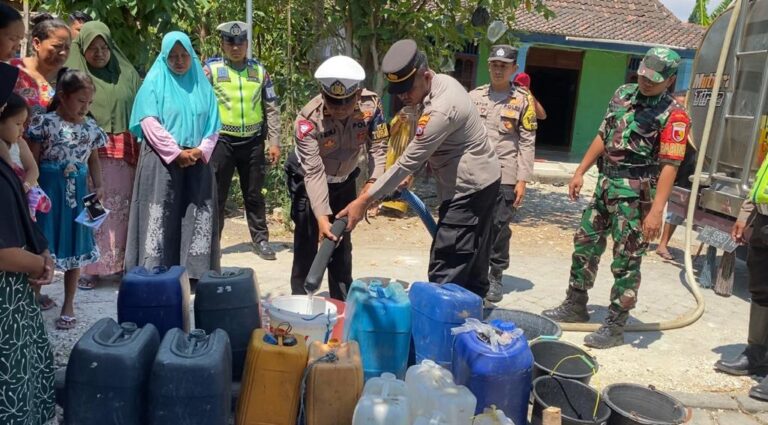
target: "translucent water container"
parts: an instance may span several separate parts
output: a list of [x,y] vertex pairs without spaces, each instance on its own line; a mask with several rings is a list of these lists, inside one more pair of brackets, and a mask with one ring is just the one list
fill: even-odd
[[483,310],[483,300],[477,295],[457,285],[451,283],[442,285],[433,283],[417,282],[410,287],[409,295],[412,311],[412,329],[415,352],[415,360],[417,364],[426,359],[433,360],[442,366],[450,369],[451,363],[454,337],[451,333],[452,328],[462,325],[468,317],[482,320]]
[[406,382],[411,408],[412,417],[432,418],[434,412],[439,412],[443,414],[443,423],[451,425],[472,425],[472,418],[475,414],[477,399],[468,388],[462,385],[456,385],[451,372],[430,360],[423,360],[420,364],[411,366],[406,373]]
[[404,378],[407,367],[411,336],[411,309],[410,302],[403,286],[395,280],[385,283],[374,279],[368,282],[355,280],[348,291],[346,317],[344,331],[344,340],[357,341],[360,347],[366,379],[377,377],[386,372],[395,374],[399,378]]
[[[526,424],[532,383],[533,356],[522,331],[510,322],[499,322],[495,326],[485,325],[489,333],[474,331],[465,332],[457,335],[454,346],[452,370],[457,384],[467,386],[477,399],[476,413],[481,413],[485,408],[493,405],[502,410],[517,424]],[[491,333],[495,334],[495,339],[502,342],[497,345],[495,351],[488,337]]]
[[393,373],[384,373],[379,377],[374,377],[368,380],[363,390],[363,394],[356,407],[353,417],[352,425],[411,425],[410,408],[406,385],[404,381],[398,380]]

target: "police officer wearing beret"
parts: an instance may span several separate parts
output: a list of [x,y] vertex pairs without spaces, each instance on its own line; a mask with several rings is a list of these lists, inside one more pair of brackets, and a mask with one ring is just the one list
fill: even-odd
[[382,69],[389,84],[388,91],[401,99],[405,105],[418,107],[421,111],[415,135],[395,164],[343,211],[338,215],[349,216],[349,230],[359,222],[370,203],[395,191],[404,179],[428,163],[436,177],[440,201],[438,227],[431,249],[428,276],[430,281],[438,283],[456,283],[484,297],[488,289],[489,252],[492,240],[491,231],[494,209],[500,184],[501,170],[497,156],[487,137],[483,122],[469,95],[461,84],[450,76],[436,73],[429,69],[425,55],[413,40],[400,40],[389,49],[382,62]]
[[509,45],[492,46],[488,61],[491,79],[491,84],[478,87],[470,92],[470,96],[474,102],[485,124],[489,140],[494,147],[500,161],[502,178],[499,198],[494,219],[494,240],[491,251],[489,279],[490,287],[485,299],[491,302],[502,301],[502,272],[508,268],[510,260],[509,255],[511,233],[510,223],[515,211],[522,203],[526,190],[526,184],[533,174],[536,130],[537,126],[535,104],[532,96],[526,88],[514,85],[509,81],[517,71],[517,49]]
[[[365,78],[365,71],[354,59],[344,56],[335,56],[322,63],[314,74],[320,85],[321,93],[304,106],[295,121],[295,151],[289,155],[285,165],[291,202],[291,217],[295,224],[294,239],[294,256],[291,277],[292,294],[305,294],[304,283],[317,251],[318,241],[323,238],[338,240],[330,231],[333,216],[356,198],[356,178],[360,172],[358,161],[360,151],[366,151],[368,160],[368,170],[372,170],[370,178],[362,190],[366,191],[377,178],[383,174],[389,133],[379,98],[376,94],[363,88],[362,83]],[[351,236],[347,234],[341,238],[328,266],[330,296],[335,299],[345,300],[346,290],[352,281]]]
[[268,143],[269,162],[276,165],[280,155],[279,139],[280,127],[280,114],[277,97],[268,72],[257,60],[247,59],[248,40],[246,23],[234,21],[222,24],[217,28],[221,35],[221,48],[225,56],[208,60],[204,68],[212,84],[218,99],[222,126],[219,139],[211,160],[217,180],[219,217],[219,234],[221,236],[225,220],[225,207],[235,168],[238,173],[245,206],[247,220],[254,250],[262,259],[275,260],[275,252],[268,243],[269,237],[266,219],[265,203],[262,192],[265,174],[265,138]]

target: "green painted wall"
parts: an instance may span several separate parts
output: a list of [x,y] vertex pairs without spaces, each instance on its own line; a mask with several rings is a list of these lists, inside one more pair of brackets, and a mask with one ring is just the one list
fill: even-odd
[[490,77],[487,59],[489,56],[489,43],[484,38],[480,43],[478,51],[478,57],[475,82],[477,87],[486,84],[490,83]]
[[584,56],[577,101],[571,149],[571,155],[580,156],[584,154],[594,138],[606,110],[609,100],[616,89],[624,82],[628,58],[626,54],[593,50],[586,50]]

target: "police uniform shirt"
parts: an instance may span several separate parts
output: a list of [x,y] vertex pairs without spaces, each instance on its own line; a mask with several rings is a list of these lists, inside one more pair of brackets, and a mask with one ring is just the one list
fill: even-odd
[[[262,99],[264,121],[267,130],[266,141],[270,146],[279,146],[280,130],[280,118],[279,99],[276,93],[270,75],[264,66],[258,61],[254,59],[246,59],[245,66],[246,69],[251,69],[255,67],[262,67],[264,80],[261,86],[261,93],[243,93],[244,100],[249,102],[255,100]],[[226,59],[219,57],[208,59],[204,68],[205,73],[208,77],[213,87],[219,103],[226,103],[237,104],[239,100],[225,99],[222,93],[219,80],[216,75],[212,75],[210,65],[219,62],[224,62],[227,66],[238,72],[242,71],[232,67]]]
[[475,104],[485,124],[489,141],[498,155],[501,168],[502,184],[509,185],[514,185],[519,181],[529,181],[533,173],[535,150],[535,140],[537,124],[535,114],[534,101],[531,94],[526,89],[512,85],[508,92],[501,93],[493,92],[488,84],[470,91],[470,96]]
[[417,125],[416,134],[396,163],[370,188],[368,193],[374,200],[392,193],[403,179],[414,173],[427,161],[436,177],[440,201],[450,200],[474,193],[488,186],[500,178],[500,166],[497,156],[487,138],[485,128],[477,110],[468,94],[462,85],[452,77],[444,74],[436,74],[433,78],[430,92],[423,101],[424,108]]
[[333,214],[329,203],[328,183],[341,183],[358,167],[358,156],[361,149],[366,148],[368,156],[368,169],[373,170],[370,177],[377,178],[383,174],[384,170],[389,132],[378,96],[373,92],[364,89],[360,100],[353,115],[348,118],[345,124],[328,116],[325,110],[322,95],[318,95],[303,108],[295,121],[296,141],[295,152],[304,172],[304,181],[312,209],[316,216]]

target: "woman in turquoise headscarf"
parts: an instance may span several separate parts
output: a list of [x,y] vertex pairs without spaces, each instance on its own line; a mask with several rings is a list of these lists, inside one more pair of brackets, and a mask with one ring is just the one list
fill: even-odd
[[169,267],[175,265],[184,265],[190,278],[197,279],[210,270],[218,270],[220,257],[214,173],[208,161],[217,141],[220,122],[216,97],[187,34],[172,31],[163,38],[161,52],[146,76],[133,105],[129,128],[142,145],[131,207],[125,261],[126,271],[137,265],[150,269],[159,266]]

